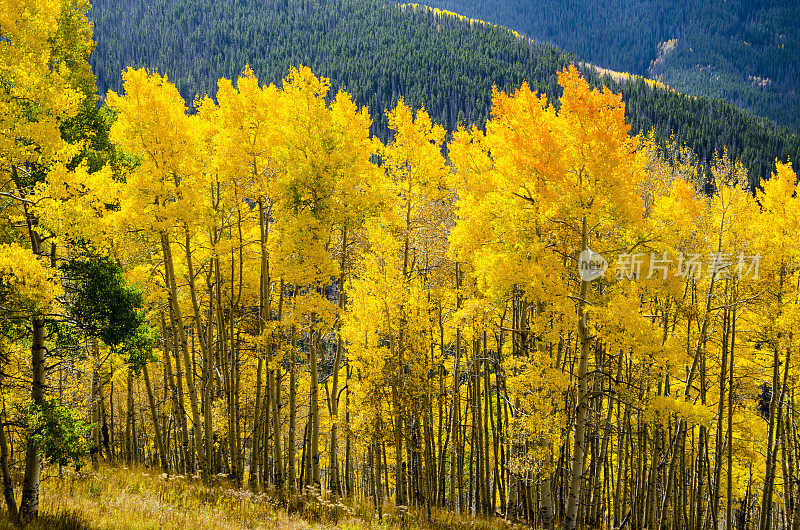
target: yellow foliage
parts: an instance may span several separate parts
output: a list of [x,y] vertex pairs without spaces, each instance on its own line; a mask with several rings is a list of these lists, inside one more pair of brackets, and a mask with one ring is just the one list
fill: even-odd
[[28,249],[13,243],[0,245],[0,285],[14,292],[15,304],[11,306],[13,311],[32,312],[39,314],[52,312],[58,304],[58,298],[63,292],[54,270],[41,262],[39,258]]

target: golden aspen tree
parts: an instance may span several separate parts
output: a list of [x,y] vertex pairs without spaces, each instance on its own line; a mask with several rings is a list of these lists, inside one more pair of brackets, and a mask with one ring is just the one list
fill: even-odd
[[[332,212],[333,221],[341,235],[339,246],[339,265],[337,313],[336,351],[334,358],[330,396],[331,428],[329,454],[329,489],[336,494],[343,494],[340,476],[338,460],[339,404],[339,381],[344,352],[344,342],[340,332],[347,296],[345,289],[350,262],[354,259],[353,250],[355,235],[362,231],[366,217],[376,214],[385,190],[380,168],[371,162],[371,157],[380,143],[370,138],[369,129],[372,122],[366,108],[359,109],[346,92],[340,92],[330,106],[331,126],[337,133],[340,142],[336,150],[335,175],[336,181]],[[347,484],[351,470],[346,465],[344,472]]]
[[[758,206],[746,184],[748,176],[740,164],[733,163],[724,152],[711,169],[716,192],[709,202],[708,210],[711,215],[711,226],[707,233],[718,237],[717,242],[709,241],[704,247],[710,249],[706,276],[710,284],[708,296],[713,296],[713,305],[722,307],[715,317],[719,330],[718,335],[721,343],[715,355],[719,360],[717,395],[716,425],[712,425],[715,438],[712,482],[709,486],[710,497],[708,510],[711,518],[717,519],[721,511],[720,505],[723,492],[730,502],[732,493],[730,481],[723,489],[724,471],[730,480],[732,456],[725,448],[732,445],[734,436],[731,419],[734,402],[731,398],[735,390],[730,378],[734,371],[738,352],[736,344],[736,329],[733,322],[742,309],[744,299],[759,299],[757,273],[746,274],[755,261],[760,261],[757,243],[748,237],[752,226],[757,223]],[[728,470],[723,470],[724,460],[728,460]],[[719,287],[714,290],[713,282],[718,282]]]
[[209,470],[201,444],[203,439],[198,396],[178,288],[171,240],[176,228],[193,223],[203,202],[204,176],[200,162],[202,147],[200,140],[203,124],[197,116],[187,116],[183,100],[175,87],[160,75],[142,70],[129,69],[123,73],[125,94],[121,96],[111,91],[107,97],[107,103],[118,115],[110,133],[112,140],[131,154],[139,157],[139,166],[127,175],[120,199],[120,209],[126,213],[125,222],[132,228],[145,230],[159,237],[163,258],[165,283],[169,298],[170,315],[183,357],[185,379],[191,407],[194,444],[204,480],[208,480]]
[[393,332],[389,334],[390,348],[394,350],[394,376],[391,382],[395,445],[395,503],[402,506],[408,502],[403,467],[412,463],[403,461],[402,450],[407,428],[418,411],[409,410],[408,405],[418,401],[414,393],[408,392],[416,387],[414,380],[418,377],[429,347],[421,340],[423,336],[431,337],[430,322],[422,330],[406,329],[406,325],[410,326],[415,304],[419,303],[415,298],[423,295],[425,278],[422,268],[436,269],[444,257],[441,235],[447,228],[449,203],[452,199],[450,171],[446,168],[441,150],[444,139],[444,129],[433,122],[424,108],[414,112],[401,100],[394,110],[387,113],[390,128],[395,131],[394,138],[380,153],[389,183],[388,194],[396,199],[385,207],[382,213],[385,227],[400,243],[400,284],[408,290],[408,302],[399,304],[397,317],[392,324]]
[[[254,421],[251,441],[250,482],[254,485],[259,478],[257,471],[261,448],[266,449],[266,440],[262,440],[263,423],[261,417],[270,388],[264,388],[264,400],[261,395],[262,371],[266,359],[268,373],[272,372],[272,359],[277,348],[268,337],[275,333],[269,330],[272,310],[272,295],[275,279],[271,274],[268,246],[270,240],[274,197],[271,189],[277,170],[273,153],[280,141],[279,112],[280,101],[277,88],[273,85],[262,87],[250,69],[246,68],[234,87],[229,80],[220,80],[216,94],[218,106],[206,98],[199,111],[212,123],[212,167],[219,184],[215,188],[227,190],[231,200],[223,201],[221,197],[214,201],[219,212],[213,226],[208,228],[210,241],[216,241],[233,208],[237,218],[246,220],[245,226],[238,226],[239,234],[248,234],[257,230],[259,282],[256,290],[259,310],[258,323],[254,332],[258,345]],[[275,483],[279,488],[283,487],[284,478],[281,463],[280,437],[276,436],[274,440]],[[201,319],[199,304],[193,301],[197,320]],[[204,391],[204,398],[210,407],[210,389]],[[278,403],[272,404],[273,414],[277,415]],[[245,238],[240,241],[239,255],[244,258],[241,246]],[[211,454],[212,449],[208,440],[207,454]],[[240,272],[246,268],[242,258]],[[273,397],[277,401],[278,392],[272,392]],[[204,370],[210,371],[210,361]],[[254,203],[255,207],[248,207],[248,203]]]
[[[341,290],[344,271],[347,266],[348,231],[357,230],[367,210],[373,207],[372,177],[377,173],[369,159],[375,148],[368,136],[369,116],[365,109],[359,110],[346,93],[339,93],[330,105],[325,100],[330,87],[330,80],[315,77],[308,68],[300,67],[291,71],[283,82],[281,114],[280,148],[275,151],[277,176],[274,187],[274,229],[278,236],[270,247],[274,274],[293,289],[295,321],[306,325],[308,330],[309,366],[311,378],[308,448],[311,473],[306,483],[321,486],[319,467],[319,434],[320,430],[318,365],[322,334],[335,323],[337,311],[345,302],[342,294],[335,305],[322,296],[326,287],[338,276]],[[331,454],[331,467],[336,476],[329,481],[332,491],[340,492],[337,457]],[[338,373],[342,352],[337,349],[333,376],[337,390],[334,399],[338,399]],[[334,417],[332,428],[332,450],[336,450],[336,421]],[[334,256],[338,238],[340,247],[339,261]]]
[[777,427],[785,406],[784,402],[789,391],[787,381],[792,360],[791,353],[798,343],[794,331],[797,326],[797,308],[798,298],[796,261],[799,248],[796,235],[800,229],[800,212],[798,199],[797,177],[790,164],[779,164],[773,177],[762,183],[762,190],[758,192],[756,197],[762,209],[763,224],[759,236],[759,245],[764,257],[759,272],[768,284],[765,305],[760,311],[759,342],[771,351],[772,376],[767,429],[766,461],[759,527],[764,530],[772,527],[773,494],[776,479],[778,436]]
[[[0,141],[0,170],[3,176],[0,186],[0,195],[11,211],[22,219],[28,234],[10,236],[16,240],[7,257],[23,251],[18,242],[28,239],[28,250],[15,256],[28,262],[16,266],[40,271],[36,276],[42,276],[41,264],[53,265],[51,256],[55,257],[55,243],[45,247],[47,235],[39,228],[39,219],[31,209],[46,192],[48,174],[53,171],[63,171],[67,162],[79,152],[80,148],[63,140],[59,128],[62,123],[76,114],[83,95],[81,90],[94,81],[86,61],[92,46],[90,26],[86,17],[87,3],[8,1],[0,6],[0,76],[4,80],[0,95],[0,127],[4,132]],[[45,313],[37,309],[30,313],[32,382],[31,401],[35,408],[45,404],[46,352]],[[29,443],[26,448],[25,467],[19,513],[22,520],[27,522],[38,514],[40,477],[42,455],[36,443]],[[9,512],[16,517],[16,507],[12,492],[5,487]],[[8,236],[15,231],[12,227],[4,224],[1,231]]]
[[[493,99],[494,117],[487,125],[486,134],[475,131],[467,137],[464,131],[455,143],[466,151],[453,156],[458,169],[461,164],[466,172],[489,171],[495,175],[491,180],[505,195],[502,199],[513,210],[522,210],[534,227],[526,234],[531,258],[526,261],[535,263],[538,248],[552,248],[572,264],[579,253],[589,253],[592,246],[612,244],[611,235],[642,218],[641,200],[636,191],[644,173],[643,160],[636,154],[637,140],[628,136],[629,127],[624,121],[624,106],[620,98],[606,90],[591,90],[573,66],[559,74],[559,82],[563,89],[559,111],[547,105],[546,99],[531,92],[525,85],[512,96],[496,92]],[[576,527],[586,454],[585,437],[588,407],[588,384],[587,375],[591,341],[585,311],[588,303],[590,279],[578,279],[575,293],[576,277],[557,266],[543,274],[562,275],[560,291],[574,300],[577,314],[577,365],[572,454],[572,470],[564,514],[564,527],[571,529]],[[469,218],[471,212],[459,208],[459,216]]]

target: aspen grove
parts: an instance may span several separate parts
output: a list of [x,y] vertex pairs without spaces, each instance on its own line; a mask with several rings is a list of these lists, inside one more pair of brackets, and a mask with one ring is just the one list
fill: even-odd
[[[37,516],[42,471],[85,459],[88,465],[142,465],[209,484],[219,482],[276,496],[305,495],[356,499],[382,513],[398,507],[500,517],[542,528],[800,528],[800,439],[795,408],[800,320],[800,197],[792,164],[776,161],[774,174],[752,193],[746,171],[723,152],[711,166],[698,162],[688,149],[629,134],[622,98],[607,89],[592,89],[573,66],[559,72],[560,98],[552,102],[523,85],[512,94],[496,90],[488,122],[449,134],[422,109],[412,109],[401,100],[387,115],[391,140],[384,144],[369,134],[373,117],[344,91],[332,95],[329,81],[298,65],[279,86],[261,84],[248,67],[237,80],[219,79],[216,94],[196,99],[191,110],[169,79],[143,69],[124,70],[122,93],[108,92],[101,112],[86,59],[93,44],[83,2],[4,0],[0,14],[0,389],[0,468],[7,512],[25,521]],[[587,275],[585,256],[595,256],[600,269]]]

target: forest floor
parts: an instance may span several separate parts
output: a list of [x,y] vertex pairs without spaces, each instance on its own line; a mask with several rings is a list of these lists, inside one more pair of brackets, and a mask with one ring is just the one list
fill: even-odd
[[[166,477],[153,470],[141,468],[103,467],[97,470],[87,469],[80,473],[64,470],[60,477],[55,469],[50,476],[43,472],[39,518],[25,528],[33,530],[57,528],[61,530],[119,529],[157,529],[165,528],[186,530],[263,528],[332,529],[408,528],[417,529],[475,529],[496,530],[516,527],[508,522],[498,518],[489,519],[460,516],[446,510],[433,510],[429,519],[426,510],[400,510],[392,505],[385,506],[380,522],[372,502],[363,499],[339,501],[316,495],[296,495],[283,500],[267,494],[254,494],[246,490],[238,491],[225,484],[207,487],[198,480],[188,480],[183,476]],[[15,528],[3,509],[0,513],[0,530]]]

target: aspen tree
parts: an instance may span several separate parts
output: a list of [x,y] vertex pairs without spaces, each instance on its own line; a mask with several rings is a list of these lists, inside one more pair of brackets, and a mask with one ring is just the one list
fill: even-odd
[[[762,183],[763,190],[756,195],[763,211],[765,227],[761,235],[765,260],[763,272],[770,280],[768,315],[761,340],[773,352],[771,392],[768,417],[765,474],[761,502],[759,528],[766,530],[772,527],[773,496],[779,432],[777,426],[787,391],[787,378],[793,346],[796,341],[793,330],[796,325],[795,309],[797,302],[796,287],[793,297],[791,291],[797,273],[792,266],[798,251],[796,234],[800,228],[800,217],[798,213],[797,178],[791,165],[778,164],[775,175],[768,181]],[[782,352],[786,352],[784,361],[779,360]],[[780,370],[782,363],[785,370],[782,378]]]
[[[310,484],[321,486],[319,468],[319,437],[320,421],[317,376],[318,355],[323,329],[336,319],[336,307],[318,295],[331,279],[338,276],[341,290],[347,263],[347,232],[358,228],[371,202],[368,190],[375,171],[369,159],[374,147],[368,136],[369,116],[365,109],[358,109],[346,93],[339,93],[330,105],[325,100],[330,86],[329,80],[315,77],[307,67],[292,70],[284,81],[282,96],[284,103],[282,110],[281,148],[276,154],[279,173],[275,186],[275,229],[282,235],[271,251],[276,257],[275,274],[296,289],[308,290],[294,306],[298,316],[307,319],[311,378],[310,431],[308,452],[311,465]],[[337,418],[333,418],[330,452],[331,471],[335,474],[329,481],[329,486],[336,494],[341,493],[338,470]],[[335,391],[332,400],[338,400],[338,381],[342,352],[337,346],[333,378]],[[338,263],[333,254],[333,241],[337,233],[343,234]],[[341,309],[345,299],[343,294],[336,305]],[[331,406],[338,417],[338,402]]]
[[[22,281],[27,274],[34,274],[42,280],[49,274],[41,262],[54,261],[48,255],[55,256],[55,243],[44,247],[45,235],[38,226],[39,220],[32,210],[37,201],[35,194],[46,195],[47,177],[53,171],[65,171],[66,164],[81,148],[63,140],[59,128],[62,123],[75,115],[84,96],[81,91],[94,82],[87,60],[92,47],[90,27],[86,15],[88,4],[80,3],[14,1],[4,2],[0,8],[0,27],[3,51],[0,55],[0,76],[4,81],[0,96],[0,127],[4,132],[0,141],[0,170],[4,176],[1,191],[4,200],[11,200],[16,214],[22,218],[27,232],[20,240],[28,240],[29,250],[24,250],[17,243],[6,252],[6,259],[14,257],[25,261],[15,264],[5,263],[4,272]],[[55,300],[41,292],[37,301],[34,289],[19,294],[30,300],[32,386],[30,399],[34,406],[41,407],[45,399],[45,312],[40,310]],[[38,514],[40,477],[42,456],[36,444],[28,443],[26,450],[22,495],[18,513],[23,522],[28,522]],[[12,494],[6,493],[8,508],[12,516],[17,511]]]
[[[476,252],[479,279],[499,286],[501,292],[510,290],[509,282],[503,284],[501,274],[525,279],[530,287],[526,295],[533,297],[563,269],[557,256],[546,250],[557,236],[563,242],[560,250],[568,255],[589,251],[590,237],[598,238],[597,243],[607,245],[610,232],[625,227],[641,218],[641,199],[635,195],[636,183],[642,179],[644,171],[641,158],[636,154],[637,141],[627,135],[629,127],[624,123],[624,106],[619,98],[607,91],[591,90],[572,67],[560,73],[559,82],[564,89],[559,112],[525,86],[512,96],[496,92],[493,99],[494,117],[488,124],[485,135],[477,130],[461,132],[454,143],[464,151],[454,153],[455,164],[468,176],[488,173],[492,177],[476,184],[472,193],[495,201],[494,212],[500,204],[510,204],[508,217],[490,223],[505,236],[496,238],[498,250],[507,245],[513,253],[523,253],[530,258],[509,259],[495,250],[490,254],[485,246]],[[554,308],[563,315],[570,313],[565,304],[567,298],[576,301],[578,356],[572,451],[572,470],[564,516],[564,528],[576,528],[586,454],[585,437],[588,407],[588,366],[591,340],[585,313],[589,295],[589,280],[578,281],[576,293],[574,277],[565,271],[543,299],[560,292],[563,297]],[[479,223],[481,208],[465,208],[471,199],[468,193],[459,214],[465,219],[464,230]],[[531,226],[523,233],[526,246],[520,246],[514,230],[518,226]],[[505,269],[496,266],[501,259],[515,268]],[[485,215],[493,217],[491,205]],[[460,226],[455,233],[461,237]]]
[[123,75],[125,95],[120,96],[113,92],[108,93],[107,104],[119,114],[111,130],[111,138],[131,153],[141,157],[141,164],[127,178],[121,200],[121,207],[128,215],[126,222],[135,227],[142,227],[159,235],[164,263],[165,281],[169,297],[170,314],[183,358],[184,376],[191,406],[193,437],[203,479],[209,480],[209,469],[205,451],[201,450],[202,436],[199,403],[182,310],[179,298],[171,238],[176,226],[192,222],[197,210],[190,205],[203,204],[200,195],[204,188],[202,181],[203,175],[199,162],[201,148],[199,140],[200,118],[187,116],[183,101],[176,88],[163,77],[140,70],[128,69]]

